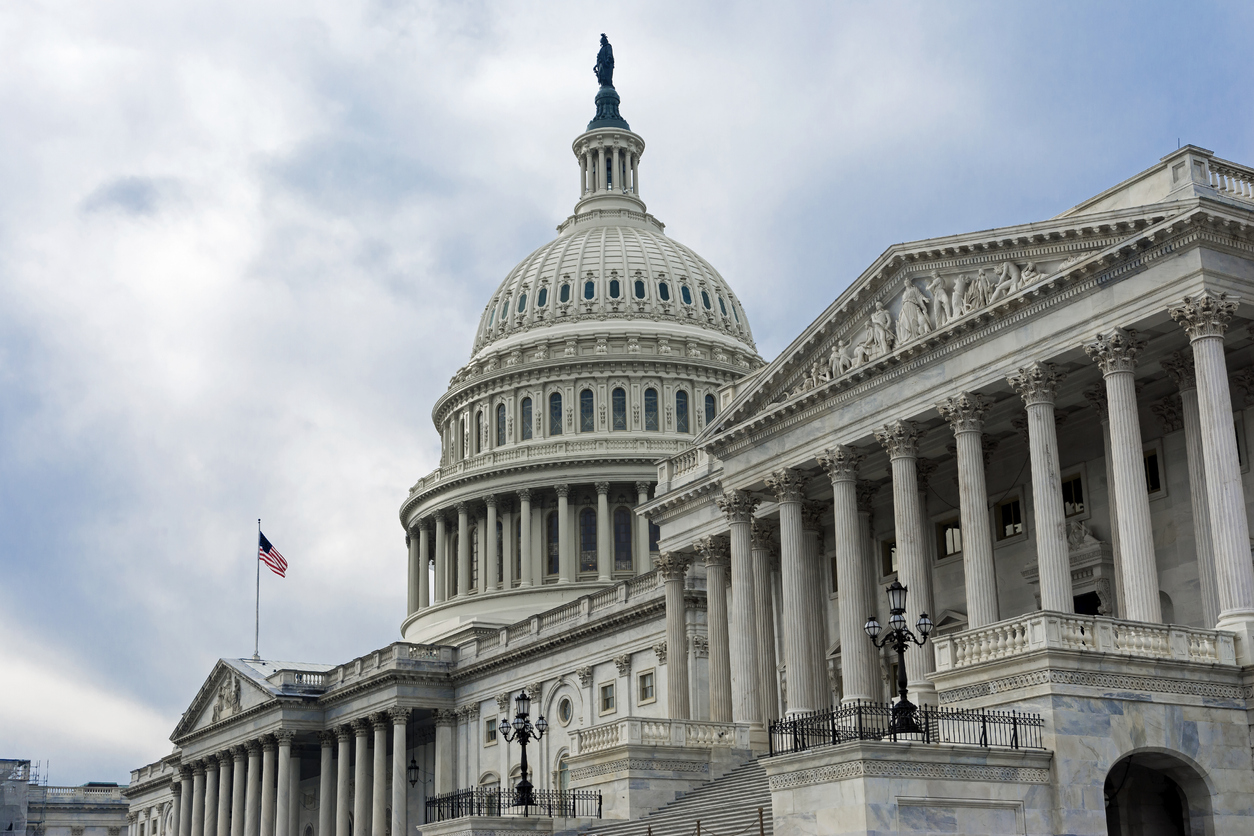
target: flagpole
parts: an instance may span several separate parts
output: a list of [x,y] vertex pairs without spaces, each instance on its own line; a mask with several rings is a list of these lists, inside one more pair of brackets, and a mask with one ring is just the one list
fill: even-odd
[[255,619],[255,645],[253,657],[254,660],[260,660],[259,651],[259,592],[260,562],[259,554],[261,538],[261,519],[258,517],[258,554],[254,554],[254,560],[256,564],[256,596]]

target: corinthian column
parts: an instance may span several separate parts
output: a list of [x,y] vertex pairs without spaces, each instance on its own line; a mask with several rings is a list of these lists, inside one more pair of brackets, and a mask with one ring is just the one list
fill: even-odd
[[1070,566],[1061,485],[1054,405],[1058,386],[1066,376],[1053,365],[1037,362],[1008,377],[1009,384],[1021,395],[1027,411],[1035,522],[1035,534],[1041,593],[1042,610],[1074,613]]
[[1161,622],[1159,590],[1135,389],[1134,370],[1137,359],[1147,343],[1132,330],[1115,329],[1107,334],[1099,334],[1096,340],[1083,346],[1089,357],[1098,363],[1105,380],[1110,421],[1113,472],[1119,523],[1123,585],[1126,598],[1124,612],[1128,619],[1157,623]]
[[520,522],[520,588],[532,587],[533,583],[533,566],[531,544],[531,520],[532,516],[531,505],[532,493],[530,489],[518,490]]
[[335,813],[335,836],[349,836],[350,824],[350,792],[352,728],[346,724],[335,728],[337,745]]
[[408,800],[407,793],[406,770],[407,729],[410,712],[410,708],[398,706],[388,710],[388,715],[392,724],[393,738],[391,818],[391,834],[406,834],[407,810]]
[[483,573],[481,580],[481,589],[485,592],[495,592],[497,585],[498,546],[496,534],[497,522],[498,500],[495,495],[489,495],[484,498],[486,509],[486,531],[480,551],[485,555]]
[[469,505],[465,501],[456,505],[458,520],[456,597],[463,598],[470,594],[471,572],[471,540],[469,532]]
[[[637,514],[636,519],[637,530],[635,540],[635,574],[639,575],[650,571],[651,555],[649,537],[649,519],[643,515]],[[643,481],[635,482],[637,493],[637,509],[648,502],[650,483]]]
[[732,692],[727,603],[728,557],[727,547],[721,537],[704,537],[697,541],[696,548],[704,560],[706,568],[707,606],[707,626],[709,641],[709,673],[710,719],[715,722],[730,722],[732,718]]
[[230,826],[229,831],[230,836],[244,836],[246,818],[247,754],[245,747],[237,745],[231,749],[233,760],[231,802]]
[[691,560],[690,555],[668,552],[660,552],[657,562],[657,567],[664,581],[666,616],[666,636],[668,663],[667,688],[669,718],[677,720],[691,719],[689,695],[686,618],[684,592],[684,579]]
[[262,763],[262,751],[259,741],[253,740],[245,744],[248,756],[245,810],[245,823],[244,832],[245,836],[259,836],[260,830],[260,798]]
[[977,628],[996,622],[999,618],[995,567],[993,553],[983,453],[983,424],[989,405],[981,395],[974,393],[962,393],[937,404],[936,409],[950,425],[955,435],[960,499],[960,525],[969,628]]
[[1117,501],[1114,490],[1113,463],[1108,404],[1104,385],[1087,390],[1084,394],[1097,414],[1102,429],[1107,495],[1107,504],[1110,523],[1110,533],[1115,575],[1114,579],[1115,595],[1114,609],[1109,615],[1120,618],[1126,617],[1124,611],[1126,596],[1123,587],[1122,555],[1119,534]]
[[812,667],[811,680],[814,690],[809,699],[810,704],[819,709],[828,708],[832,706],[834,689],[829,677],[827,663],[827,650],[829,643],[827,616],[826,610],[830,584],[825,581],[822,552],[822,541],[826,506],[821,502],[803,501],[801,508],[803,539],[803,559],[805,568],[806,620],[811,626],[804,655]]
[[603,582],[608,582],[612,580],[613,563],[610,515],[608,505],[608,493],[610,489],[610,483],[606,481],[595,482],[595,487],[597,495],[597,512],[596,516],[597,524],[596,537],[598,581]]
[[419,590],[420,556],[419,540],[416,529],[405,531],[405,543],[407,551],[407,563],[408,567],[407,582],[407,615],[412,615],[419,608]]
[[[755,591],[754,610],[761,723],[765,727],[780,717],[775,630],[774,597],[772,590],[772,562],[769,530],[765,521],[754,519],[751,526],[752,582]],[[737,614],[741,612],[738,602],[738,592],[733,589],[733,606]],[[733,574],[736,566],[733,559]]]
[[292,836],[291,808],[291,744],[295,733],[286,729],[280,729],[274,733],[278,744],[277,761],[277,806],[275,816],[276,836]]
[[857,468],[862,458],[852,447],[841,445],[822,452],[818,459],[832,481],[835,530],[835,547],[843,689],[842,703],[873,700],[879,693],[874,687],[875,671],[872,647],[862,630],[867,615],[864,611],[867,582],[866,564],[863,555],[856,489]]
[[805,478],[796,470],[786,468],[775,471],[766,480],[767,487],[776,494],[779,511],[782,595],[781,609],[787,698],[786,713],[791,716],[812,711],[820,707],[811,701],[817,689],[813,681],[814,667],[808,657],[814,626],[808,620],[808,595],[801,508]]
[[430,538],[431,523],[428,519],[424,518],[418,522],[418,549],[417,606],[419,610],[429,607],[431,602],[430,585]]
[[1191,341],[1195,367],[1208,503],[1218,584],[1220,612],[1217,628],[1237,632],[1238,663],[1248,665],[1254,657],[1254,567],[1251,563],[1248,524],[1233,427],[1231,398],[1226,370],[1223,336],[1239,301],[1226,295],[1206,292],[1196,297],[1186,297],[1181,305],[1170,310],[1171,316],[1184,327]]
[[231,820],[231,804],[232,758],[230,750],[225,750],[217,754],[219,765],[218,775],[219,779],[217,799],[216,836],[230,836]]
[[387,765],[386,761],[387,745],[387,734],[390,723],[388,716],[383,712],[372,716],[373,735],[374,739],[372,774],[372,789],[371,832],[372,836],[385,836],[388,824],[386,812],[387,798]]
[[[889,455],[891,465],[894,507],[894,524],[900,578],[910,593],[907,598],[907,621],[913,625],[921,614],[932,610],[931,601],[927,600],[929,566],[923,544],[920,540],[921,518],[916,467],[918,440],[925,431],[914,421],[898,420],[886,425],[874,434]],[[935,688],[926,676],[935,668],[931,642],[910,650],[905,657],[909,690],[917,694],[920,702],[930,704],[934,702]]]
[[191,836],[204,836],[206,773],[206,765],[202,762],[197,762],[193,768],[191,820]]
[[352,792],[353,800],[352,833],[356,836],[364,836],[368,829],[367,824],[369,820],[371,795],[368,769],[369,761],[369,740],[370,722],[368,718],[358,718],[352,722],[355,738],[354,752],[355,756],[354,784]]
[[276,756],[277,748],[274,738],[268,735],[263,738],[262,778],[261,785],[261,817],[260,832],[261,836],[276,836],[275,825]]
[[555,488],[558,500],[558,548],[560,577],[558,582],[564,584],[573,582],[575,576],[574,565],[570,540],[569,507],[568,499],[571,486],[567,484],[557,484]]
[[322,731],[320,735],[320,757],[318,815],[318,828],[317,833],[323,836],[332,836],[334,829],[333,805],[335,784],[334,757],[334,749],[336,742],[336,734],[330,731]]
[[217,836],[218,795],[220,780],[219,765],[216,754],[208,758],[205,763],[206,768],[203,831],[204,836]]
[[434,514],[435,520],[435,589],[433,597],[435,604],[443,603],[447,600],[449,587],[448,576],[448,558],[446,520],[444,512],[438,511]]
[[732,696],[732,719],[738,723],[747,723],[759,731],[763,730],[762,719],[756,614],[758,606],[754,580],[751,527],[757,501],[742,491],[729,490],[715,500],[728,521],[729,530],[732,597],[732,610],[729,621],[730,671],[730,685]]
[[[181,824],[182,808],[182,784],[180,779],[172,779],[170,786],[170,790],[172,795],[171,806],[172,821],[167,836],[182,836]],[[130,835],[132,829],[128,828],[128,836]]]
[[453,710],[441,709],[436,713],[435,761],[434,791],[436,795],[441,795],[455,790],[456,745],[454,735],[457,725],[457,717]]

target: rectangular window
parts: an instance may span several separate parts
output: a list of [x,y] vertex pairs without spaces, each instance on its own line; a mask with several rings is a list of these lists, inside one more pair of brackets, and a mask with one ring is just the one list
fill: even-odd
[[644,399],[644,429],[647,431],[659,431],[658,395],[656,389],[650,388],[645,390]]
[[1144,463],[1146,475],[1148,493],[1152,496],[1162,491],[1162,480],[1158,450],[1155,448],[1144,452]]
[[494,745],[497,741],[497,726],[495,720],[489,719],[485,721],[484,734],[484,741],[486,745]]
[[600,713],[604,714],[615,711],[615,687],[614,683],[607,683],[600,686]]
[[562,434],[562,403],[561,394],[555,392],[550,395],[549,402],[550,406],[549,425],[549,431],[550,435],[557,435]]
[[630,571],[633,567],[632,551],[631,547],[633,515],[629,509],[620,507],[614,511],[613,529],[614,543],[614,565],[615,571]]
[[999,503],[996,507],[995,516],[997,523],[997,540],[1003,540],[1024,533],[1020,500],[1016,497]]
[[521,416],[521,439],[528,440],[533,437],[532,422],[533,422],[532,401],[530,398],[525,398],[522,403]]
[[1062,491],[1065,516],[1070,517],[1085,513],[1085,502],[1081,475],[1076,475],[1066,479],[1062,483]]
[[580,432],[591,432],[595,430],[595,412],[594,395],[591,389],[584,389],[580,395]]
[[958,554],[962,551],[962,536],[960,520],[956,518],[937,523],[936,527],[937,539],[937,552],[942,558]]
[[655,674],[653,670],[641,673],[638,677],[638,704],[643,704],[655,701]]
[[830,558],[831,586],[830,593],[834,595],[838,593],[838,582],[837,561],[835,555]]
[[898,561],[897,550],[895,540],[886,540],[881,543],[882,576],[887,576],[897,573],[898,569]]
[[592,508],[585,508],[580,515],[580,557],[579,572],[596,572],[598,568],[597,563],[597,514]]

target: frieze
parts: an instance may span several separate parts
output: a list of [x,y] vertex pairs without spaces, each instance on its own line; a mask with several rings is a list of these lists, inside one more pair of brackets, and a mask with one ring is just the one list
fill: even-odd
[[620,771],[635,770],[655,772],[676,772],[706,774],[709,770],[709,764],[700,762],[655,759],[651,758],[625,758],[620,760],[571,769],[570,774],[572,780],[581,780]]
[[1048,684],[1064,685],[1140,692],[1239,700],[1246,698],[1241,686],[1202,681],[1092,672],[1045,669],[938,692],[939,702],[943,704],[955,703],[998,694],[1004,694]]
[[886,777],[983,782],[1049,784],[1051,771],[1046,768],[936,763],[859,759],[842,763],[774,775],[769,778],[771,790],[776,791],[861,777]]

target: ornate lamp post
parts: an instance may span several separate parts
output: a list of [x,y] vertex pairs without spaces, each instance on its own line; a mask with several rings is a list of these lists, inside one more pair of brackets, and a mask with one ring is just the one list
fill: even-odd
[[525,807],[534,805],[533,786],[528,778],[527,745],[531,739],[541,739],[549,726],[542,714],[533,726],[529,719],[531,699],[524,690],[515,698],[516,712],[511,726],[509,718],[503,718],[498,727],[498,732],[507,743],[517,740],[521,748],[520,771],[520,780],[516,787],[515,805]]
[[915,719],[916,706],[908,700],[907,676],[904,661],[904,651],[912,643],[922,646],[926,641],[934,625],[926,613],[922,613],[915,626],[922,638],[916,637],[908,627],[904,616],[907,588],[895,580],[887,589],[890,606],[889,631],[882,640],[876,640],[883,628],[872,614],[863,627],[877,649],[889,645],[898,654],[898,677],[899,701],[893,705],[889,732],[894,734],[901,733],[916,733],[921,731]]

